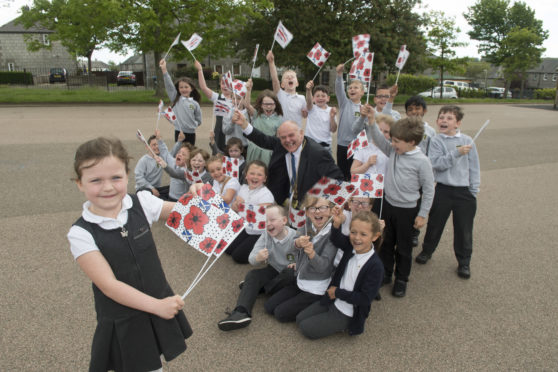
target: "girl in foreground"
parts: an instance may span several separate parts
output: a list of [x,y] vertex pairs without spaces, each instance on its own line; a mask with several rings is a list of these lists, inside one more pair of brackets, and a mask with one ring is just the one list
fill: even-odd
[[93,283],[93,291],[98,322],[93,340],[90,371],[150,371],[161,369],[161,354],[168,361],[176,357],[186,349],[185,339],[192,335],[192,330],[182,310],[184,303],[179,295],[174,295],[164,275],[150,229],[151,224],[161,218],[165,221],[175,203],[163,201],[147,192],[140,192],[136,195],[127,195],[129,160],[128,153],[119,140],[100,137],[80,145],[76,152],[74,166],[77,186],[87,199],[83,206],[82,216],[73,225],[68,234],[72,254],[81,268]]
[[372,212],[364,211],[358,213],[352,217],[349,237],[344,236],[340,231],[340,227],[346,218],[338,207],[333,210],[333,223],[330,238],[334,245],[344,250],[343,257],[324,296],[297,315],[296,321],[302,333],[310,339],[316,339],[328,336],[338,332],[348,331],[349,335],[356,335],[364,332],[364,324],[369,314],[371,303],[377,294],[383,279],[383,264],[375,250],[380,250],[382,229],[379,220]]

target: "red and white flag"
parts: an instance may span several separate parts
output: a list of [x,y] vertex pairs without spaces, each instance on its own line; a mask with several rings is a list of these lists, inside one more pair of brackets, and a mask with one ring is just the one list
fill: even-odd
[[354,60],[350,70],[349,75],[350,79],[352,80],[356,79],[361,81],[367,85],[371,80],[373,63],[374,53],[369,53],[367,52],[360,56]]
[[356,190],[355,186],[349,182],[333,179],[326,177],[322,177],[308,192],[308,194],[317,197],[323,198],[338,205],[339,206],[343,206],[345,203]]
[[206,171],[205,170],[201,173],[195,170],[191,170],[187,168],[185,171],[185,177],[189,183],[203,183],[202,176]]
[[181,41],[184,46],[191,52],[193,50],[198,47],[202,40],[202,37],[200,36],[196,33],[194,33],[189,40],[185,41]]
[[263,205],[257,205],[241,203],[238,203],[238,213],[240,217],[244,218],[245,224],[249,227],[256,230],[262,230],[262,231],[266,229],[266,207]]
[[254,64],[256,61],[259,48],[259,44],[256,44],[256,46],[254,54],[252,61]]
[[351,182],[356,188],[354,196],[374,198],[380,198],[383,196],[384,182],[384,174],[353,174],[351,177]]
[[289,32],[282,23],[280,20],[274,36],[275,41],[276,41],[280,44],[283,49],[286,48],[293,38],[293,34]]
[[367,147],[369,143],[368,140],[365,130],[362,130],[353,141],[349,144],[347,154],[347,159],[348,159],[355,154],[353,153],[358,149],[363,149]]
[[406,45],[402,45],[400,49],[398,57],[396,61],[395,66],[400,70],[403,68],[410,54],[408,50],[406,50]]
[[246,96],[247,92],[247,90],[246,83],[240,80],[235,79],[234,81],[233,79],[233,90],[234,94],[243,98]]
[[231,71],[230,73],[230,69],[223,77],[226,88],[231,91],[233,90],[233,81]]
[[291,226],[292,227],[296,229],[304,227],[306,222],[305,210],[299,210],[295,209],[291,206],[290,205],[289,216],[289,222]]
[[227,116],[230,112],[232,108],[229,104],[230,103],[222,100],[220,101],[216,101],[214,105],[214,112],[215,116]]
[[239,159],[238,158],[234,158],[223,156],[223,173],[230,177],[239,178],[239,170],[241,163]]
[[242,231],[245,227],[245,223],[244,219],[231,209],[228,213],[230,219],[230,223],[224,231],[224,234],[217,246],[213,252],[216,257],[220,257],[225,250],[236,238]]
[[136,133],[136,137],[148,147],[149,147],[149,145],[147,141],[140,130],[138,129]]
[[353,50],[353,54],[355,58],[359,57],[363,54],[370,51],[369,50],[370,34],[361,34],[359,35],[353,36],[352,40]]
[[307,56],[316,66],[321,68],[330,56],[330,53],[323,48],[319,43],[316,43],[309,53],[308,52]]
[[171,106],[168,106],[166,110],[163,112],[163,116],[172,124],[174,125],[177,119],[177,118]]

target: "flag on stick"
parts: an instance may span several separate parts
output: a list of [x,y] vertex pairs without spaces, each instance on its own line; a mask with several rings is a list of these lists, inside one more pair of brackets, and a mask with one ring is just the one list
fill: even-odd
[[259,44],[256,44],[256,46],[252,62],[253,63],[251,71],[250,78],[252,78],[254,67],[255,69],[255,65],[257,58],[257,56],[259,48]]
[[398,57],[396,61],[395,66],[399,69],[398,72],[396,79],[395,85],[397,85],[398,80],[400,73],[408,58],[410,53],[406,49],[406,45],[402,45],[400,49]]
[[361,55],[353,61],[349,74],[350,79],[353,80],[357,79],[363,82],[364,84],[369,85],[371,79],[374,53],[370,53],[366,52]]
[[274,36],[274,42],[272,45],[271,49],[273,49],[273,44],[274,44],[276,40],[282,48],[285,49],[289,43],[290,43],[293,38],[293,34],[289,32],[282,23],[280,20]]
[[138,129],[136,133],[136,137],[142,142],[144,143],[147,148],[151,153],[155,158],[157,156],[153,151],[149,145],[149,144],[139,129]]
[[191,51],[198,47],[202,40],[201,36],[200,36],[196,33],[194,33],[188,41],[181,41],[182,43],[185,47],[190,53],[194,59],[195,61],[196,59],[195,57]]
[[356,188],[355,192],[353,196],[365,197],[372,198],[380,198],[383,196],[384,182],[384,174],[353,174],[351,177],[351,182]]
[[296,229],[300,228],[305,226],[306,222],[305,210],[299,210],[295,209],[291,206],[290,205],[289,212],[289,222],[291,226],[292,227]]
[[163,108],[163,104],[164,106],[163,100],[160,100],[160,101],[158,105],[157,116],[156,126],[156,130],[160,129],[159,128],[159,122],[161,115],[164,115]]
[[362,149],[366,148],[369,144],[367,136],[365,130],[362,130],[353,141],[349,144],[347,154],[347,159],[348,159],[355,154],[353,153],[358,149]]
[[330,53],[323,48],[319,43],[316,43],[312,49],[311,49],[307,55],[311,62],[315,64],[317,67],[321,68],[330,56]]
[[225,156],[223,156],[223,173],[230,177],[239,178],[239,174],[240,162],[238,158],[233,158]]
[[350,197],[355,191],[356,187],[351,183],[326,177],[322,177],[307,193],[313,196],[323,198],[338,205],[339,206],[343,206]]
[[181,33],[179,31],[179,33],[174,40],[168,50],[163,58],[164,59],[166,59],[171,50],[173,46],[177,45],[179,42],[180,37]]
[[359,34],[361,35],[357,35],[352,38],[353,52],[354,57],[356,58],[360,57],[363,53],[369,52],[369,47],[370,35],[368,34]]

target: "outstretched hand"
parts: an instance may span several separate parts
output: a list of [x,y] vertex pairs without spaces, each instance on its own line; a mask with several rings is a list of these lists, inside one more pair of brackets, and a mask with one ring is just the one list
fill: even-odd
[[157,307],[154,314],[164,319],[172,319],[184,306],[184,302],[178,294],[173,296],[167,297],[163,299],[160,299]]

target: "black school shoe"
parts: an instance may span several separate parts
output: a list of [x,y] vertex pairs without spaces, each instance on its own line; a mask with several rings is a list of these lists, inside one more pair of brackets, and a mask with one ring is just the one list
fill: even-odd
[[425,264],[431,259],[432,255],[427,253],[423,250],[416,256],[415,261],[416,262],[420,264]]
[[393,286],[392,290],[392,294],[394,297],[401,298],[405,296],[407,283],[406,281],[396,279]]
[[218,328],[223,331],[229,331],[238,329],[243,328],[249,325],[251,321],[251,317],[247,314],[243,312],[234,310],[228,317],[218,322]]
[[465,279],[469,279],[471,276],[470,269],[469,265],[459,265],[457,271],[457,275],[461,278]]

